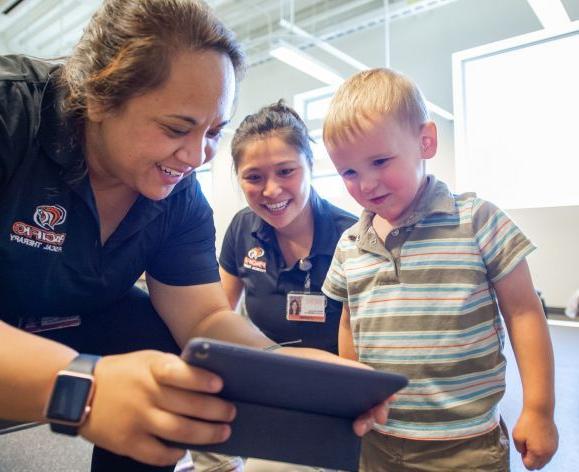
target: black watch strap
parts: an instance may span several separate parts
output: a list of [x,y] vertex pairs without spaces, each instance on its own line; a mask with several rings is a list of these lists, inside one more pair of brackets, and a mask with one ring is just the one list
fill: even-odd
[[[96,364],[100,358],[100,356],[85,354],[80,354],[72,360],[65,370],[91,375],[93,375]],[[50,429],[54,432],[71,436],[78,436],[78,427],[59,423],[50,423]]]

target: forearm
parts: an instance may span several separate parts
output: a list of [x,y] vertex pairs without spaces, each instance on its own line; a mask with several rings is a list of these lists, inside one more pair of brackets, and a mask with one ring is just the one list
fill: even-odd
[[65,367],[77,355],[75,351],[63,345],[27,333],[0,322],[0,418],[9,420],[38,421],[43,418],[43,411],[51,391],[57,372]]
[[548,329],[544,316],[541,312],[533,311],[513,315],[506,319],[510,339],[517,361],[523,388],[523,408],[535,411],[552,416],[554,409],[554,359],[552,346]]
[[191,337],[196,336],[212,338],[259,348],[267,347],[275,342],[267,337],[245,318],[234,312],[227,310],[220,310],[206,317],[195,327],[195,331]]
[[[238,314],[228,311],[222,311],[213,314],[202,321],[197,327],[195,331],[195,336],[200,336],[261,348],[272,346],[275,342],[267,337],[257,329],[254,325]],[[360,367],[358,363],[350,363],[344,360],[339,360],[339,358],[333,354],[319,349],[296,347],[293,345],[276,349],[276,353],[328,362],[335,362]]]

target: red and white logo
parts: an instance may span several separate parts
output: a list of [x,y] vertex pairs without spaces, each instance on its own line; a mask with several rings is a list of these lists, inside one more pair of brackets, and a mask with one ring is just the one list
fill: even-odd
[[60,233],[55,231],[55,227],[64,223],[68,212],[60,205],[38,205],[33,215],[33,219],[36,226],[22,221],[15,221],[12,226],[12,231],[10,235],[10,241],[19,244],[38,249],[54,252],[61,252],[66,238],[66,233]]
[[65,222],[67,213],[65,209],[59,205],[40,205],[42,206],[37,206],[33,218],[35,223],[43,229],[54,231],[55,227]]
[[262,272],[266,272],[267,265],[265,260],[258,260],[265,255],[264,249],[260,247],[254,247],[248,251],[248,255],[244,257],[244,267],[255,271]]

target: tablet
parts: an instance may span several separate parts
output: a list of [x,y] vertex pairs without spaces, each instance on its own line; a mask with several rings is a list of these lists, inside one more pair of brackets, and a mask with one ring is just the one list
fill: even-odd
[[353,420],[406,385],[408,380],[403,376],[300,358],[209,339],[195,338],[190,340],[181,356],[189,364],[209,370],[219,375],[225,383],[219,396],[235,404],[238,413],[231,424],[232,432],[228,440],[222,443],[203,446],[173,442],[169,444],[198,450],[300,464],[339,470],[357,471],[362,440],[353,432]]
[[225,399],[251,403],[280,408],[354,419],[407,385],[407,379],[400,375],[300,358],[225,342],[201,338],[193,338],[188,342],[181,357],[188,363],[211,371],[219,375],[224,381],[224,387],[219,396]]

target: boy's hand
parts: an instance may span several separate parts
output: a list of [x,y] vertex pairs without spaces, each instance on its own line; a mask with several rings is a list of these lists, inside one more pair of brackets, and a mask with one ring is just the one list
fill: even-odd
[[388,418],[389,404],[391,398],[373,407],[373,408],[362,415],[355,420],[353,427],[355,434],[362,437],[370,431],[375,423],[385,424]]
[[523,409],[518,421],[512,433],[515,446],[520,453],[525,467],[529,470],[533,470],[540,469],[548,463],[556,451],[558,446],[558,433],[557,428],[551,416],[536,412]]

